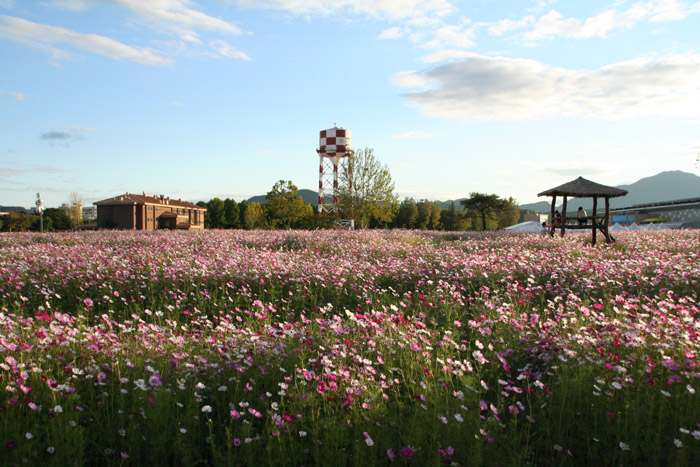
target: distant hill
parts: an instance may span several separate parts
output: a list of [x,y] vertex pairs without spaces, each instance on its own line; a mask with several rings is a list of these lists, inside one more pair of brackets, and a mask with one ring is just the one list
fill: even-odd
[[[611,208],[622,208],[636,205],[690,198],[700,197],[700,176],[681,171],[665,171],[653,176],[643,178],[629,185],[618,185],[617,188],[629,191],[625,197],[611,198],[610,203]],[[534,203],[520,205],[520,210],[532,210],[537,212],[548,213],[552,207],[550,202],[543,201]],[[587,210],[592,210],[592,199],[573,199],[568,202],[567,210],[571,211],[575,210],[580,206]],[[561,198],[557,197],[559,202],[557,208],[561,208]]]
[[0,206],[0,212],[27,212],[27,209],[23,207],[15,206]]
[[[620,185],[616,187],[629,191],[625,197],[613,198],[610,201],[611,208],[621,208],[635,205],[690,198],[700,197],[700,176],[681,171],[665,171],[653,176],[643,178],[629,185]],[[543,201],[520,205],[520,210],[529,210],[542,213],[549,213],[551,206],[551,197],[548,201]],[[592,199],[571,199],[568,204],[568,210],[573,211],[580,206],[589,211],[592,209]],[[303,200],[315,207],[318,201],[318,192],[307,189],[300,189],[299,193]],[[464,197],[456,200],[438,201],[441,209],[448,209],[451,202],[454,201],[458,210],[462,209],[460,202]],[[260,195],[249,198],[248,201],[266,204],[266,195]],[[557,197],[558,209],[561,209],[561,198]]]
[[[299,194],[305,202],[310,204],[315,207],[318,205],[318,192],[307,189],[299,189]],[[267,200],[266,195],[260,195],[249,198],[247,201],[250,203],[255,202],[262,204],[266,204]]]

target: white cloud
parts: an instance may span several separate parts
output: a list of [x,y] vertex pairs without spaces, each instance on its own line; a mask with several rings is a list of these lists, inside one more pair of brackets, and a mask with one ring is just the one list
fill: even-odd
[[218,39],[216,40],[212,40],[209,44],[212,49],[222,56],[226,57],[239,59],[248,61],[252,59],[246,54],[238,50],[231,46],[223,40]]
[[594,176],[606,174],[610,172],[609,168],[604,164],[591,164],[571,163],[570,161],[566,163],[544,165],[538,169],[539,172],[546,175],[563,176]]
[[473,56],[473,52],[469,52],[461,50],[444,49],[439,51],[422,57],[421,60],[426,63],[433,63],[440,62]]
[[[204,42],[200,38],[200,33],[205,32],[237,36],[246,33],[239,26],[229,21],[206,14],[194,8],[196,4],[188,0],[162,0],[154,1],[132,0],[110,0],[111,4],[124,9],[135,15],[137,21],[158,32],[176,35],[181,42],[175,47],[183,49],[191,45],[202,46]],[[208,42],[210,49],[214,50],[221,56],[247,60],[251,59],[243,52],[239,51],[222,40],[218,39],[212,39]],[[76,11],[88,9],[97,6],[98,2],[94,0],[53,0],[53,5],[59,8]]]
[[399,38],[403,36],[403,32],[401,28],[397,27],[394,27],[383,30],[378,37],[378,39],[395,39]]
[[78,132],[99,132],[99,130],[94,128],[88,127],[68,126],[67,129],[71,131]]
[[68,44],[78,49],[115,59],[123,59],[149,65],[167,65],[170,61],[158,55],[150,49],[130,46],[107,37],[95,34],[83,34],[59,27],[36,23],[15,17],[0,15],[0,37],[32,46],[48,49],[56,56],[67,58],[67,53],[54,47],[53,44]]
[[262,8],[282,10],[297,15],[307,15],[311,14],[324,15],[351,13],[359,13],[379,18],[396,20],[428,16],[426,17],[443,16],[454,11],[455,7],[447,0],[336,0],[332,1],[324,0],[235,0],[238,5],[249,8]]
[[399,133],[390,135],[391,138],[398,139],[409,139],[428,138],[433,136],[433,134],[428,132],[422,131],[409,131],[407,132]]
[[4,95],[9,96],[19,101],[23,101],[25,100],[25,96],[23,93],[6,91],[2,89],[0,89],[0,95]]
[[391,79],[395,85],[419,89],[403,95],[404,99],[430,116],[460,120],[530,120],[555,117],[591,116],[607,119],[617,119],[651,115],[661,115],[697,118],[700,113],[700,55],[688,53],[654,58],[642,58],[620,62],[593,70],[577,70],[552,67],[534,60],[484,56],[475,54],[438,66],[423,72],[409,71],[398,73]]
[[535,18],[532,16],[526,16],[526,17],[516,21],[516,20],[507,19],[501,20],[488,26],[488,30],[489,34],[496,36],[501,36],[505,33],[518,29],[522,29],[531,25],[535,22]]
[[[558,36],[582,39],[597,37],[606,37],[610,33],[617,30],[630,29],[641,21],[662,22],[681,20],[697,10],[696,5],[690,6],[681,3],[677,0],[654,0],[646,2],[637,2],[621,12],[615,6],[599,13],[582,21],[576,18],[566,18],[560,13],[553,9],[535,21],[532,29],[523,34],[526,40],[534,41]],[[488,29],[491,34],[499,35],[506,31],[529,26],[533,21],[533,17],[527,17],[519,21],[506,20],[496,23]]]
[[463,26],[455,25],[444,25],[432,33],[432,40],[431,40],[424,44],[425,47],[438,49],[439,48],[451,47],[458,48],[469,48],[475,46],[474,37],[474,30]]
[[155,1],[133,0],[111,0],[114,4],[127,9],[142,19],[152,23],[158,27],[171,30],[179,34],[189,41],[197,38],[196,29],[235,35],[243,34],[243,30],[236,25],[224,20],[211,16],[189,7],[193,2],[186,0],[163,0]]
[[392,83],[400,87],[422,88],[426,87],[429,81],[426,77],[420,74],[413,71],[406,71],[402,72],[399,72],[393,75],[391,78]]

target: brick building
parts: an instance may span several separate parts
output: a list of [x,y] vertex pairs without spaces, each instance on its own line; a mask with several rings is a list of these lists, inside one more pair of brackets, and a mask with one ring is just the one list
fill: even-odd
[[97,207],[97,228],[112,228],[132,230],[182,229],[187,230],[204,229],[204,215],[206,209],[189,202],[171,199],[162,195],[158,196],[148,196],[144,193],[140,195],[128,193],[92,203]]

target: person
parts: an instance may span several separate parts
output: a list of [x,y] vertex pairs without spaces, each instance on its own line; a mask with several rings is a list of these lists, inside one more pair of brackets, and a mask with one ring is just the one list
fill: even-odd
[[542,228],[541,233],[542,237],[546,237],[548,233],[548,226],[546,222],[542,222]]
[[580,205],[577,212],[578,225],[586,225],[587,223],[587,213]]
[[553,225],[556,226],[560,226],[562,223],[562,218],[561,213],[557,210],[555,210],[554,214]]

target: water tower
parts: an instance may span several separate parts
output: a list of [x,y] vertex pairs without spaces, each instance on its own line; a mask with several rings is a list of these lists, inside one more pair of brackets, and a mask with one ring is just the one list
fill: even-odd
[[331,129],[320,131],[320,143],[317,152],[320,157],[318,213],[328,212],[329,213],[334,213],[338,211],[338,166],[341,160],[352,155],[352,136],[351,131],[335,126]]

